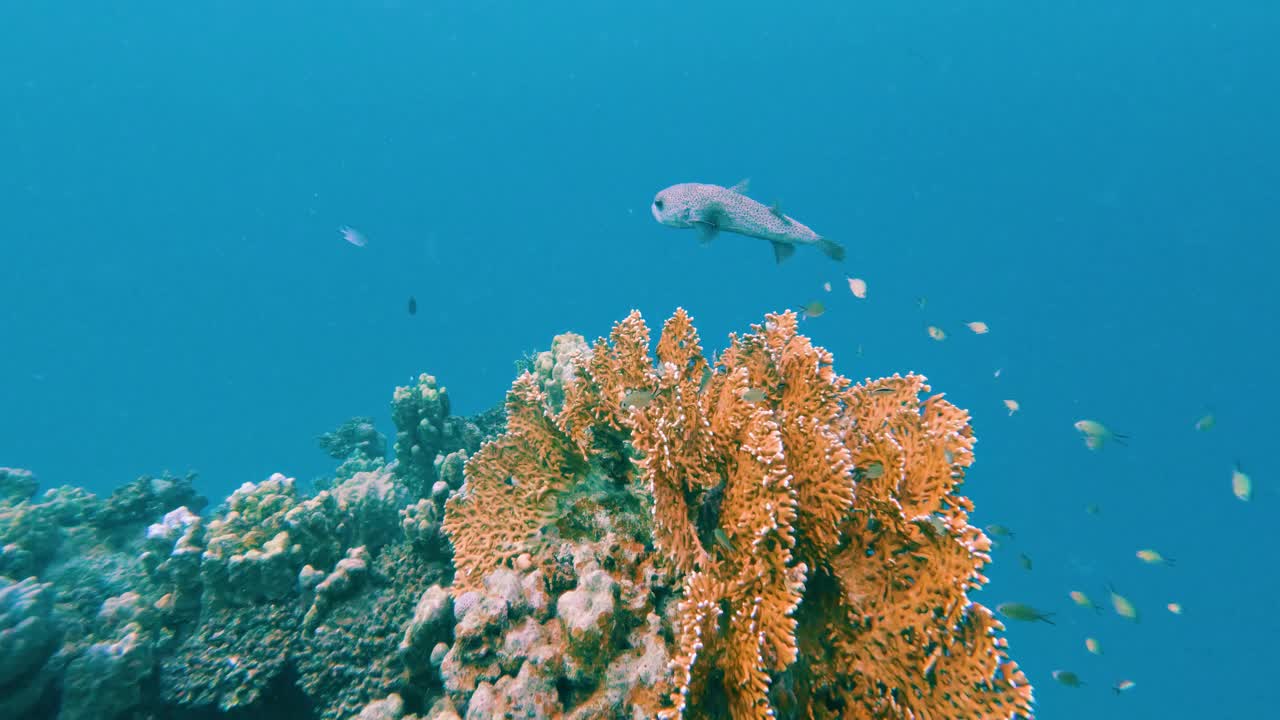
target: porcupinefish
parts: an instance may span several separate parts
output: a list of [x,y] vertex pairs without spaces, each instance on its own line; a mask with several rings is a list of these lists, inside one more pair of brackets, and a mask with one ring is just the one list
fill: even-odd
[[797,245],[815,245],[830,258],[839,261],[845,257],[845,249],[839,243],[819,235],[807,226],[783,213],[777,205],[769,207],[746,196],[747,184],[745,180],[729,188],[703,183],[684,183],[671,186],[657,193],[651,206],[652,215],[660,224],[683,229],[697,228],[702,243],[709,243],[722,231],[763,239],[772,244],[776,262],[780,263],[793,254]]

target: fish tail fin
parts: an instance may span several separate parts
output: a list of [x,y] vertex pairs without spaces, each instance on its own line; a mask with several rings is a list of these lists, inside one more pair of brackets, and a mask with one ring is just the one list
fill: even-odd
[[846,253],[845,248],[839,242],[821,236],[818,240],[818,244],[821,251],[830,258],[837,261],[844,261]]

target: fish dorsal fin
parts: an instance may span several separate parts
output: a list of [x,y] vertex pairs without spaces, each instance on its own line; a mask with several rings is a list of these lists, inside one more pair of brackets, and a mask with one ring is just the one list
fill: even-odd
[[775,201],[769,208],[770,213],[780,220],[785,224],[791,224],[791,220],[785,214],[782,210],[779,202]]
[[788,243],[773,241],[772,244],[776,263],[781,263],[792,255],[795,250],[795,245]]
[[749,192],[750,178],[744,178],[728,189],[732,191],[744,195]]

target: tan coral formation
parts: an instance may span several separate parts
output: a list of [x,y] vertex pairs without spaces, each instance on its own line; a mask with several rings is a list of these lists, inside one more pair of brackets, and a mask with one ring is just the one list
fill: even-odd
[[969,415],[937,395],[919,399],[930,390],[919,375],[853,383],[833,371],[831,355],[799,334],[794,313],[771,314],[749,334],[731,336],[729,349],[709,364],[688,314],[679,309],[665,325],[651,361],[648,328],[636,311],[574,360],[576,371],[555,408],[531,372],[516,380],[507,398],[508,429],[467,462],[464,489],[449,501],[443,526],[455,549],[455,597],[482,586],[484,576],[526,554],[553,573],[555,528],[567,506],[556,499],[594,476],[610,453],[624,453],[635,463],[623,485],[640,493],[652,511],[652,555],[676,577],[682,596],[667,607],[674,625],[670,691],[647,693],[638,713],[646,717],[1001,718],[1031,714],[1031,687],[1006,652],[999,621],[966,594],[982,585],[991,542],[967,521],[972,504],[956,490],[973,458]]

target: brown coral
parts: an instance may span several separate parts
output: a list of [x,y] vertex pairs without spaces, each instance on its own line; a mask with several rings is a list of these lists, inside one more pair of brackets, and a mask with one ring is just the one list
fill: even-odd
[[523,552],[539,553],[536,538],[556,511],[548,498],[582,478],[585,466],[605,453],[629,453],[652,510],[652,541],[660,556],[684,581],[675,616],[674,691],[662,717],[912,717],[993,718],[1030,713],[1031,689],[996,635],[1002,626],[965,594],[985,582],[980,570],[989,560],[989,540],[967,522],[970,503],[955,491],[972,459],[973,438],[966,414],[937,395],[919,401],[928,388],[920,376],[888,378],[855,386],[834,371],[830,354],[799,334],[794,313],[771,315],[750,334],[735,337],[713,367],[705,358],[689,315],[679,309],[665,325],[652,362],[649,357],[649,330],[634,312],[579,360],[575,379],[565,386],[563,408],[554,413],[529,375],[517,380],[508,398],[509,430],[468,462],[466,488],[449,506],[445,527],[454,543],[459,588],[472,587],[486,570]]

